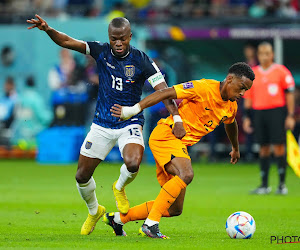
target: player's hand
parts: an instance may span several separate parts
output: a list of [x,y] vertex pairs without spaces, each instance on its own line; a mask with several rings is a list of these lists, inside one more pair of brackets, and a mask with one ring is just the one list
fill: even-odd
[[232,164],[236,164],[240,158],[240,154],[239,150],[237,150],[233,148],[232,149],[232,150],[229,154],[231,157],[230,163]]
[[178,122],[174,123],[174,128],[173,126],[172,132],[175,136],[176,138],[181,139],[186,135],[186,132],[183,126],[183,122]]
[[120,118],[119,121],[124,120],[121,118],[122,112],[122,108],[124,107],[118,104],[113,104],[115,105],[111,107],[110,111],[112,116],[119,118]]
[[285,121],[285,129],[287,130],[291,130],[292,132],[295,126],[295,121],[294,117],[290,116],[287,116],[286,120]]
[[243,130],[248,134],[249,134],[253,133],[253,129],[251,125],[251,119],[249,118],[245,118],[243,121]]
[[50,28],[49,27],[46,21],[40,17],[40,16],[36,14],[35,17],[38,19],[33,19],[33,18],[29,20],[27,20],[27,23],[34,24],[26,29],[32,29],[37,27],[40,30],[46,31]]
[[114,106],[112,106],[110,110],[112,113],[111,115],[115,117],[119,117],[121,119],[118,121],[123,120],[127,120],[131,118],[133,116],[141,112],[141,108],[139,104],[140,103],[138,103],[133,106],[129,107],[125,106],[122,106],[118,104],[114,104]]

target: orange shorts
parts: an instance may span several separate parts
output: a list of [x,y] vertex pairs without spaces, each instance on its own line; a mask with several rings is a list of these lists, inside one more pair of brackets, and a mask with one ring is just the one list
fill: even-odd
[[165,124],[158,124],[154,129],[151,134],[149,140],[149,145],[155,160],[157,169],[156,170],[158,182],[162,186],[174,176],[166,172],[164,166],[169,162],[175,157],[183,157],[191,160],[190,156],[188,155],[187,148],[182,142],[182,141],[178,139],[172,134],[172,130],[170,126]]

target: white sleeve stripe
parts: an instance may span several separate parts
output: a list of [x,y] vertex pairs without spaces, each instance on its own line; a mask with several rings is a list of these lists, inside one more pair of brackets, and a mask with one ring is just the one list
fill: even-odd
[[90,55],[90,48],[87,42],[83,42],[86,44],[86,55]]
[[153,67],[154,67],[157,72],[160,72],[160,70],[156,64],[154,63],[156,62],[152,62]]

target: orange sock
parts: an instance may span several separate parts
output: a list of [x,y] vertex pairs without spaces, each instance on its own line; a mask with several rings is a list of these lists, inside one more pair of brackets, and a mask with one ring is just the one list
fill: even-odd
[[[151,210],[154,203],[153,199],[152,201],[148,201],[144,203],[131,208],[129,210],[127,214],[124,214],[120,213],[120,218],[122,222],[124,224],[130,221],[143,220],[145,220],[148,216]],[[170,217],[170,215],[168,211],[166,210],[163,214],[162,216],[165,217]]]
[[154,203],[148,217],[150,220],[157,221],[159,222],[164,212],[168,210],[169,208],[174,202],[179,195],[182,189],[186,188],[186,183],[177,176],[176,176],[170,180],[163,185],[159,194],[154,202]]

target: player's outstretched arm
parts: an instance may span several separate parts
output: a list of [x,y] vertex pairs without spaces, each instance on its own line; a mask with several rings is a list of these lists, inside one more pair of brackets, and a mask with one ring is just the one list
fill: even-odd
[[123,120],[126,120],[137,114],[146,108],[154,105],[166,99],[176,99],[177,95],[175,89],[172,87],[156,91],[142,100],[138,103],[131,107],[122,106],[118,104],[113,105],[110,110],[112,112],[112,116],[117,117],[118,117]]
[[237,163],[240,158],[239,144],[238,141],[238,126],[236,120],[234,120],[234,122],[230,124],[225,124],[225,127],[226,133],[232,145],[232,150],[229,154],[231,157],[231,159],[230,163],[235,164]]
[[[174,123],[174,125],[172,129],[172,132],[176,138],[181,139],[186,135],[186,132],[183,126],[183,123],[179,114],[177,105],[174,99],[164,99],[166,100],[162,100],[162,101],[169,112],[173,117]],[[168,85],[165,83],[167,82],[161,82],[161,83],[155,86],[154,88],[156,91],[168,88]]]
[[[162,100],[165,106],[171,115],[172,113],[173,117],[175,115],[179,115],[178,110],[178,109],[177,105],[173,99],[166,99]],[[162,90],[168,88],[167,84],[165,83],[167,82],[163,82],[159,84],[154,87],[155,91]]]
[[30,29],[37,28],[40,30],[45,31],[48,35],[54,42],[60,46],[65,48],[74,50],[85,54],[86,50],[86,46],[85,43],[79,40],[73,38],[69,36],[50,27],[45,20],[38,15],[37,14],[35,15],[36,19],[32,18],[26,22],[33,25],[27,28]]

